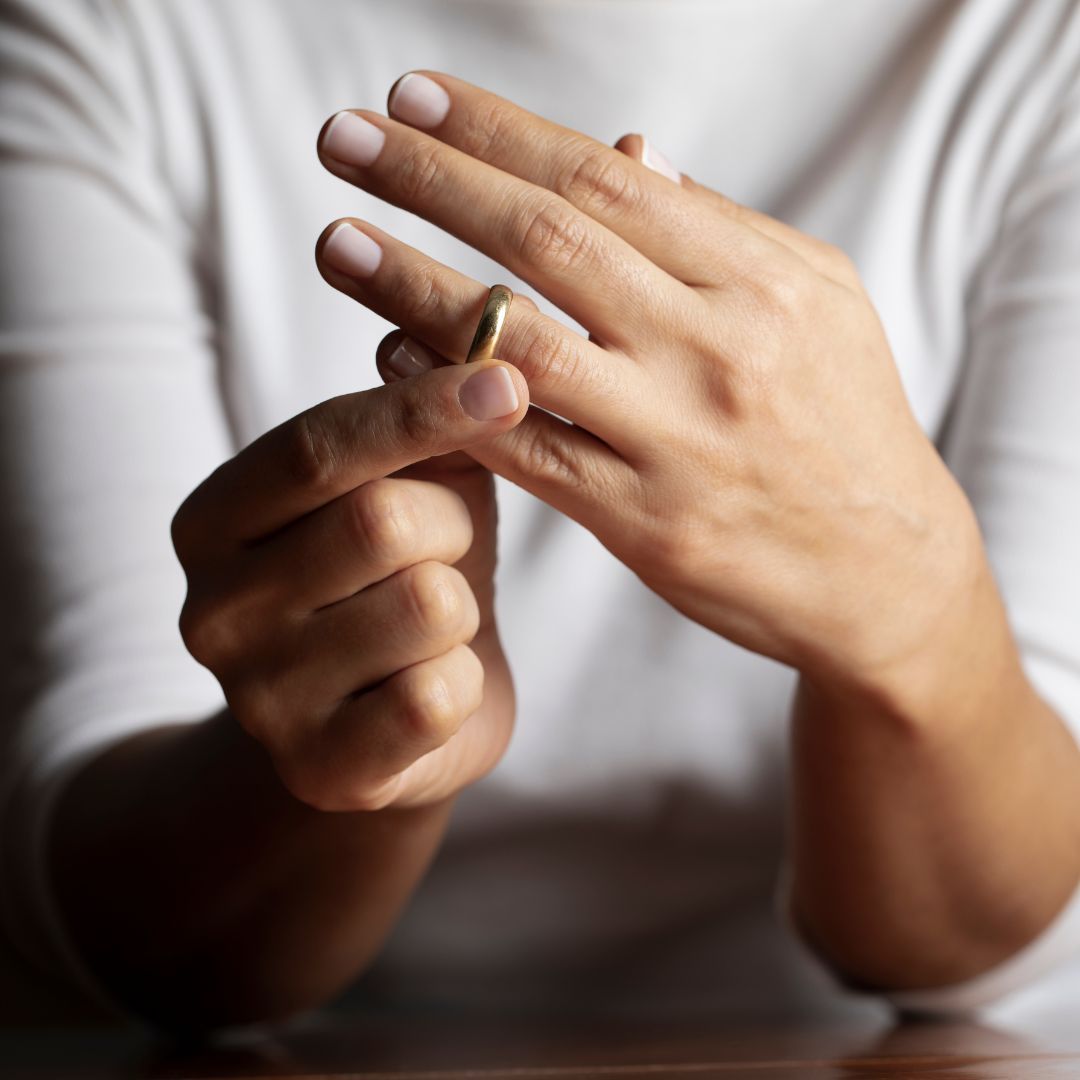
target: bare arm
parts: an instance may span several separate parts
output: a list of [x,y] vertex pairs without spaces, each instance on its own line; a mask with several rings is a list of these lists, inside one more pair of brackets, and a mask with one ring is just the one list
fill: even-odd
[[993,582],[985,569],[956,600],[955,616],[894,686],[883,685],[876,701],[802,679],[793,718],[793,914],[811,943],[856,984],[890,989],[925,988],[963,981],[1008,958],[1045,928],[1080,881],[1080,755],[1072,734],[1026,679]]
[[471,397],[467,386],[521,383],[495,361],[441,369],[393,386],[334,398],[279,425],[216,470],[185,501],[173,520],[173,538],[189,582],[180,624],[186,645],[221,683],[229,709],[202,724],[153,729],[117,746],[85,768],[66,790],[55,822],[52,855],[61,908],[91,968],[124,1004],[164,1026],[201,1027],[274,1018],[324,1002],[372,957],[438,845],[455,793],[493,767],[506,745],[513,719],[513,690],[493,620],[495,517],[491,475],[452,449],[511,425],[523,414],[526,395]]
[[335,814],[318,811],[294,798],[281,784],[264,750],[225,712],[203,723],[142,733],[94,761],[66,791],[56,817],[51,855],[59,903],[79,949],[113,995],[154,1022],[173,1027],[202,1027],[280,1017],[327,999],[364,968],[379,947],[435,851],[449,817],[452,798],[421,807]]
[[[967,300],[968,359],[953,401],[941,453],[970,498],[978,523],[944,507],[931,524],[959,557],[936,583],[938,615],[924,625],[904,663],[869,681],[864,694],[842,694],[828,676],[803,679],[794,719],[793,912],[822,951],[856,981],[894,990],[940,987],[987,972],[1048,929],[1080,881],[1080,752],[1077,748],[1080,660],[1077,644],[1080,452],[1075,406],[1080,390],[1075,346],[1080,332],[1080,125],[1080,99],[1073,79],[1046,127],[1047,138],[1028,159],[1001,216],[1000,231]],[[906,571],[921,545],[917,538],[895,544],[877,577],[894,580],[891,599],[873,613],[879,625],[900,623],[925,606],[931,574]]]

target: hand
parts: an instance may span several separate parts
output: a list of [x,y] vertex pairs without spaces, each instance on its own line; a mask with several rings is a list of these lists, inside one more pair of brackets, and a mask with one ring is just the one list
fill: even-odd
[[[515,300],[499,353],[525,375],[537,405],[516,429],[471,449],[472,456],[580,521],[649,585],[689,617],[748,648],[823,678],[862,687],[895,677],[949,620],[980,571],[978,535],[969,506],[909,409],[882,327],[851,263],[840,251],[673,173],[645,167],[640,136],[623,137],[614,149],[547,121],[450,76],[409,74],[390,93],[391,120],[369,111],[339,114],[320,134],[320,159],[334,174],[451,232],[523,278],[591,333],[589,339]],[[488,287],[433,261],[366,223],[320,249],[326,279],[450,361],[462,360]],[[361,265],[348,259],[344,247],[365,241],[374,255]]]
[[494,766],[509,740],[514,710],[512,680],[498,639],[492,610],[496,519],[491,474],[458,449],[507,431],[525,415],[528,391],[520,374],[498,361],[465,369],[448,367],[389,387],[335,397],[277,426],[222,465],[188,496],[172,520],[173,544],[188,577],[188,593],[179,622],[189,651],[218,677],[235,720],[267,749],[283,782],[297,798],[321,810],[357,810],[427,804],[447,798]]

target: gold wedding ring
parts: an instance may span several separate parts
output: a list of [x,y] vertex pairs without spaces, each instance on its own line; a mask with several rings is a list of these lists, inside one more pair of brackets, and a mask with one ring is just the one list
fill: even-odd
[[495,357],[500,337],[513,297],[512,291],[506,285],[496,284],[491,288],[466,359],[466,363],[481,360],[488,360]]

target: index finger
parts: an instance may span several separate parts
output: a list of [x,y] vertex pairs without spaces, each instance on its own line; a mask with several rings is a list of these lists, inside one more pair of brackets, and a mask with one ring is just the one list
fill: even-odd
[[215,470],[182,504],[172,523],[173,542],[181,561],[196,559],[208,551],[237,546],[257,540],[368,481],[385,476],[430,457],[467,447],[509,430],[523,418],[528,408],[528,389],[521,373],[498,360],[470,365],[442,367],[397,383],[334,397],[300,413],[269,430]]

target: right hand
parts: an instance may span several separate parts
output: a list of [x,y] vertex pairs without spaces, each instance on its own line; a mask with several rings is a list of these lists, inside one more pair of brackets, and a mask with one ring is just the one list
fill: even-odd
[[[218,678],[233,716],[267,750],[283,783],[300,801],[324,810],[375,810],[390,806],[417,806],[444,800],[494,767],[508,743],[514,716],[513,686],[494,623],[493,602],[496,516],[492,475],[460,450],[514,428],[528,409],[528,387],[515,367],[495,361],[442,367],[386,386],[331,398],[271,429],[218,468],[187,497],[172,520],[172,541],[189,583],[179,625],[187,650]],[[490,403],[509,376],[518,405],[501,418],[476,420],[465,410],[470,392]]]

